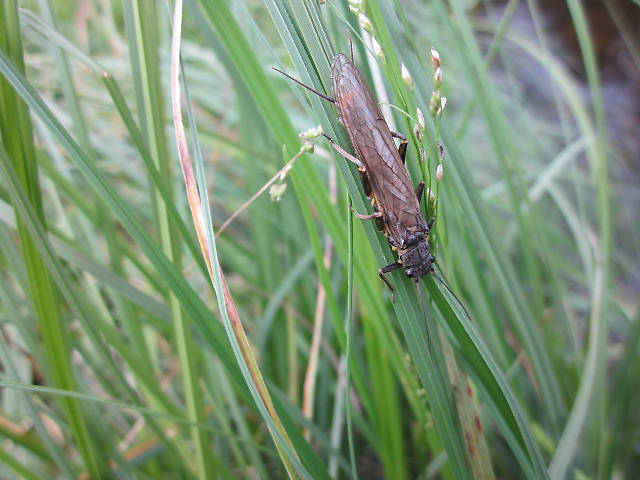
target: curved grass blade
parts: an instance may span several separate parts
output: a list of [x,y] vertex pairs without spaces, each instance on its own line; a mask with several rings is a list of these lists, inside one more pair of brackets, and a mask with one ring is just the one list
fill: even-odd
[[[312,478],[300,462],[295,449],[276,411],[250,346],[235,305],[232,299],[219,263],[212,223],[202,157],[196,146],[196,173],[198,177],[196,182],[186,140],[181,111],[180,92],[178,81],[182,15],[182,1],[177,0],[174,15],[171,72],[171,91],[174,125],[179,156],[193,220],[211,281],[215,289],[220,313],[239,368],[255,403],[268,427],[278,451],[288,473],[291,478]],[[197,137],[194,133],[194,137],[197,146]]]

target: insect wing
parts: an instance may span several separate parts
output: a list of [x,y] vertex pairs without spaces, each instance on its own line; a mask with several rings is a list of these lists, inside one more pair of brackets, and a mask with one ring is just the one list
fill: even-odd
[[389,129],[375,100],[367,84],[355,66],[346,56],[339,54],[334,60],[332,71],[335,99],[345,128],[360,160],[364,163],[378,210],[382,213],[386,226],[386,234],[394,247],[403,247],[408,236],[418,231],[426,231],[426,224],[420,211],[419,204],[405,166],[402,162]]

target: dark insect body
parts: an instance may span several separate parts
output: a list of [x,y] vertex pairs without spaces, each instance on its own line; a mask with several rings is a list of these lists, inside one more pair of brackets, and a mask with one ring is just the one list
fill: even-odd
[[[391,132],[369,87],[353,62],[343,54],[337,54],[332,62],[332,78],[334,98],[325,96],[278,70],[286,76],[329,101],[336,103],[340,121],[346,130],[357,157],[350,154],[325,135],[333,147],[346,158],[358,166],[365,190],[375,212],[370,215],[355,215],[364,219],[375,219],[377,227],[383,232],[394,250],[399,254],[398,261],[379,269],[379,275],[393,291],[393,287],[384,275],[403,266],[408,277],[418,280],[434,271],[434,258],[429,249],[428,237],[433,220],[426,222],[419,205],[424,188],[422,181],[414,191],[404,161],[408,141],[402,135]],[[393,136],[402,139],[399,148],[395,144]]]

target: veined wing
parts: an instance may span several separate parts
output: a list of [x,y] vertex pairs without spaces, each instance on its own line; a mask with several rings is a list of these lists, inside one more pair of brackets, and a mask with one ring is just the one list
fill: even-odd
[[364,163],[374,196],[387,228],[387,235],[393,246],[403,247],[407,236],[418,231],[426,231],[426,224],[420,210],[416,196],[405,166],[401,160],[389,129],[368,86],[355,66],[345,55],[336,55],[332,69],[334,93],[342,121],[359,158]]
[[387,227],[387,234],[392,245],[398,247],[403,247],[406,239],[410,234],[426,230],[426,224],[420,210],[417,198],[406,169],[397,152],[395,144],[384,120],[378,120],[372,128],[362,128],[357,130],[352,141],[359,157],[367,160],[365,164],[372,192],[376,199],[378,210],[383,214],[383,218]]

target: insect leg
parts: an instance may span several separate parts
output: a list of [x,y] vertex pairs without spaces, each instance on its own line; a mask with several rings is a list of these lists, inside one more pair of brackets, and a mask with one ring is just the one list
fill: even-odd
[[405,163],[406,152],[408,143],[406,137],[401,134],[397,132],[391,131],[392,136],[401,140],[400,144],[398,148],[398,152],[403,163]]
[[394,137],[399,139],[406,143],[407,142],[407,138],[403,135],[402,134],[397,132],[391,131],[391,135]]
[[360,219],[367,220],[374,219],[382,217],[382,213],[380,212],[375,212],[371,214],[361,214],[355,211],[352,206],[353,205],[349,204],[349,208],[356,217]]
[[424,189],[425,184],[424,181],[422,181],[418,183],[415,190],[418,201],[419,203],[421,200],[421,199]]
[[432,217],[429,221],[427,225],[427,229],[430,230],[432,227],[435,221],[435,217]]
[[408,142],[404,141],[402,142],[401,142],[398,148],[398,153],[401,159],[403,164],[405,164],[405,160],[407,148],[407,143]]
[[332,139],[324,133],[322,135],[328,140],[333,148],[345,158],[358,166],[359,170],[365,171],[365,167],[363,163],[356,157],[352,155],[345,150],[341,147]]
[[393,271],[402,267],[401,263],[395,262],[385,266],[379,269],[378,273],[380,277],[386,284],[390,289],[392,293],[392,304],[394,301],[394,288],[390,281],[386,278],[385,274]]

